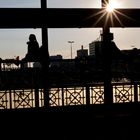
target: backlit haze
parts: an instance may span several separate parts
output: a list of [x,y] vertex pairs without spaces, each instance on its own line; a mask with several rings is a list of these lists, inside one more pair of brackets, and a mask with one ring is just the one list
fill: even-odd
[[[73,56],[77,55],[76,54],[76,51],[81,48],[81,44],[86,49],[88,49],[89,43],[92,43],[91,42],[99,39],[101,28],[83,28],[79,29],[74,28],[76,29],[48,29],[49,41],[49,49],[50,55],[55,55],[60,54],[65,58],[70,58],[71,53],[70,50],[70,43],[67,42],[70,41],[74,41],[73,46]],[[41,47],[41,30],[39,29],[0,29],[0,57],[3,59],[13,58],[20,55],[20,59],[24,57],[27,51],[27,47],[26,42],[28,41],[28,37],[30,33],[34,33],[37,37],[37,39]],[[117,45],[120,49],[131,49],[135,47],[140,49],[140,38],[139,40],[140,29],[138,28],[114,28],[110,30],[112,31],[110,32],[114,33],[114,40]],[[48,0],[48,8],[100,8],[101,6],[101,0]],[[5,8],[3,7],[12,8],[16,8],[14,7],[23,8],[40,8],[40,0],[0,0],[0,8]],[[117,4],[118,8],[140,8],[140,1],[138,0],[115,0]]]

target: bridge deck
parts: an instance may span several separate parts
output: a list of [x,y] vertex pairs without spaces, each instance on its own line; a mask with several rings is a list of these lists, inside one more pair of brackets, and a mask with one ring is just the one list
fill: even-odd
[[37,110],[37,109],[8,110],[4,110],[0,111],[1,118],[5,123],[1,124],[1,129],[1,133],[6,131],[2,127],[8,126],[7,132],[14,132],[20,134],[24,139],[26,136],[22,134],[28,133],[28,137],[34,138],[37,137],[51,139],[55,140],[56,139],[64,139],[68,140],[75,139],[73,140],[80,139],[93,139],[98,140],[107,139],[112,140],[134,139],[138,138],[139,134],[139,124],[140,124],[139,120],[140,114],[139,109],[140,105],[136,104],[130,104],[120,105],[117,104],[112,106],[90,106],[89,108],[85,107],[63,107],[47,109],[41,108]]

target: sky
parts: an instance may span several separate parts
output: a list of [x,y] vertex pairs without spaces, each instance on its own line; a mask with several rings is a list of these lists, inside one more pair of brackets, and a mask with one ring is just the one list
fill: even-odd
[[[77,29],[79,28],[70,29],[66,28],[62,29],[58,29],[54,28],[55,29],[48,29],[49,47],[49,51],[50,55],[55,55],[60,54],[65,58],[70,58],[71,56],[70,43],[67,42],[70,41],[75,41],[72,45],[72,51],[74,57],[76,55],[76,51],[81,48],[82,44],[85,49],[89,49],[89,43],[98,39],[100,35],[101,28],[83,28]],[[21,59],[24,57],[27,51],[27,46],[26,42],[28,41],[29,34],[34,33],[36,36],[40,46],[41,46],[41,30],[39,29],[0,29],[0,57],[3,59],[9,59],[14,58],[19,55]],[[140,38],[139,40],[140,29],[138,28],[114,28],[110,30],[114,35],[114,40],[119,49],[131,49],[135,47],[140,49]],[[47,3],[48,8],[100,8],[101,6],[101,0],[48,0]],[[40,8],[40,0],[0,0],[0,8]],[[118,4],[118,8],[140,8],[140,0],[116,0]]]

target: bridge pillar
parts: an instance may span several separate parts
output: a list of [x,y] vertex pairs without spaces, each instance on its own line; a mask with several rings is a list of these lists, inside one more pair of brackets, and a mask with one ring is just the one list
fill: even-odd
[[[110,52],[111,48],[110,49],[111,45],[111,38],[110,28],[107,23],[105,26],[104,24],[103,31],[102,43],[103,53],[103,63],[104,79],[104,102],[105,104],[109,104],[113,103],[113,94],[112,89],[111,78],[112,80],[111,73],[111,50]],[[106,8],[106,7],[109,2],[109,0],[102,0],[102,8]]]
[[[43,77],[43,81],[44,95],[44,107],[48,107],[49,105],[49,89],[48,74],[48,65],[44,63],[43,64],[42,69],[43,75],[42,73]],[[45,48],[44,50],[46,51],[46,57],[48,54],[47,55],[48,51],[48,28],[47,30],[46,25],[45,23],[42,27],[42,46],[46,47]],[[41,0],[41,9],[45,11],[45,10],[47,7],[47,0]],[[44,60],[46,58],[45,56]]]

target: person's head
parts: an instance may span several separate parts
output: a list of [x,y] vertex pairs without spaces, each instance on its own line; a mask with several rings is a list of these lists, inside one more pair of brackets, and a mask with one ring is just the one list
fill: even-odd
[[30,34],[29,36],[29,40],[32,41],[36,41],[36,36],[34,34]]

